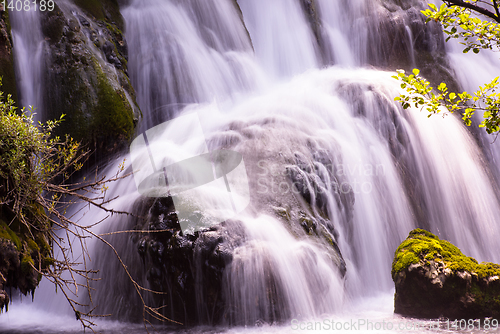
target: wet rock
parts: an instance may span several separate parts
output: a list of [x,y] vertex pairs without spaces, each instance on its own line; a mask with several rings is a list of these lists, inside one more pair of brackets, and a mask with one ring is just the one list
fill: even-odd
[[0,311],[5,307],[6,311],[8,308],[9,296],[5,290],[3,289],[8,288],[20,289],[18,290],[25,295],[29,292],[33,293],[37,286],[40,280],[38,273],[31,268],[27,263],[31,258],[19,251],[15,244],[11,240],[5,239],[0,237]]
[[421,75],[428,79],[432,85],[436,86],[443,81],[447,83],[449,88],[455,91],[459,90],[458,84],[454,77],[446,54],[445,43],[441,28],[436,22],[432,21],[426,23],[426,17],[419,11],[427,8],[427,6],[413,0],[411,1],[395,1],[397,5],[401,6],[402,11],[397,11],[393,13],[388,13],[385,20],[382,21],[380,27],[382,39],[382,46],[378,51],[382,54],[378,62],[384,63],[383,59],[387,59],[385,65],[392,69],[402,68],[409,72],[415,67],[421,69]]
[[[69,134],[74,138],[96,149],[96,156],[98,160],[125,147],[133,133],[136,121],[140,113],[135,100],[135,94],[127,74],[127,46],[122,32],[123,24],[116,1],[94,2],[98,8],[84,6],[80,11],[62,2],[52,11],[42,13],[42,31],[47,40],[45,47],[46,60],[44,78],[46,82],[44,95],[44,108],[47,112],[47,119],[56,119],[65,114],[65,121],[56,130],[58,135]],[[117,12],[109,10],[110,3],[115,3]],[[97,16],[93,9],[102,14]],[[88,5],[93,2],[84,2]]]
[[[17,102],[17,94],[15,74],[12,44],[12,38],[8,12],[2,9],[0,12],[0,75],[2,78],[2,90],[6,95],[11,94],[13,99]],[[0,8],[3,6],[0,3]]]
[[392,267],[392,275],[396,290],[395,295],[395,313],[406,316],[422,318],[432,318],[447,317],[451,319],[472,319],[488,317],[497,318],[500,314],[500,266],[492,263],[484,263],[478,264],[476,260],[462,254],[458,248],[445,240],[441,240],[436,236],[422,229],[418,229],[411,231],[408,237],[397,249]]
[[153,290],[165,292],[166,296],[158,295],[153,297],[156,305],[167,305],[163,310],[164,315],[186,324],[212,324],[221,322],[224,314],[225,303],[222,295],[225,267],[232,262],[233,251],[244,239],[243,229],[238,222],[227,221],[214,227],[188,234],[182,233],[176,213],[171,198],[157,198],[146,202],[144,207],[147,212],[147,219],[138,228],[157,232],[145,234],[137,240],[138,251],[146,268],[149,268],[146,277],[147,281]]
[[300,3],[302,7],[303,12],[317,43],[317,48],[319,51],[318,55],[324,65],[335,64],[335,58],[331,51],[332,47],[330,39],[327,32],[323,26],[321,20],[319,13],[318,7],[315,0],[301,0]]

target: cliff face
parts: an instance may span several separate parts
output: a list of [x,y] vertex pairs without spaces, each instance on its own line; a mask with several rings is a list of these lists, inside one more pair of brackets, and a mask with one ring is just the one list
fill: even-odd
[[[135,101],[135,94],[127,75],[127,47],[123,34],[124,24],[116,0],[97,1],[77,1],[73,4],[68,2],[58,2],[53,11],[40,12],[44,45],[44,67],[43,82],[34,83],[42,87],[44,106],[33,106],[44,110],[43,119],[56,119],[65,113],[65,121],[56,130],[57,135],[68,134],[96,151],[96,155],[99,159],[126,147],[131,136],[140,113]],[[52,251],[43,229],[39,229],[36,219],[45,216],[44,210],[33,201],[24,202],[23,212],[28,212],[25,218],[38,228],[30,228],[18,218],[9,200],[12,183],[8,176],[11,171],[0,170],[0,245],[0,310],[8,307],[9,299],[6,288],[18,289],[24,294],[33,293],[42,277],[33,268],[43,269],[53,264]],[[0,75],[3,79],[2,91],[13,96],[17,101],[13,45],[8,12],[1,9],[0,14]],[[0,147],[0,156],[5,158],[6,145],[4,141]]]
[[135,100],[135,94],[127,75],[127,45],[123,35],[124,23],[116,1],[75,1],[77,6],[61,2],[53,11],[47,11],[42,14],[42,30],[46,40],[45,81],[44,102],[45,118],[50,119],[58,118],[65,113],[65,120],[59,130],[59,134],[66,133],[96,149],[99,158],[124,148],[131,136],[140,113]]
[[12,94],[13,100],[17,101],[16,83],[13,54],[13,50],[11,30],[8,12],[3,10],[1,3],[0,6],[0,27],[0,75],[2,78],[2,85],[1,89],[7,94]]

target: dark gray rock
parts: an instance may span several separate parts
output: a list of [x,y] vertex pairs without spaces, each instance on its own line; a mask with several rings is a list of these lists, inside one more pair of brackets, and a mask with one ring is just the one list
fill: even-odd
[[[65,114],[65,120],[56,131],[59,135],[67,133],[77,140],[94,147],[98,158],[104,157],[125,147],[133,134],[134,128],[140,113],[135,100],[135,94],[127,74],[127,46],[122,31],[123,23],[119,11],[112,15],[100,8],[85,8],[81,10],[61,2],[54,11],[42,13],[42,31],[47,38],[46,51],[44,104],[47,119],[59,118],[61,114]],[[94,16],[93,9],[103,15]]]
[[2,9],[0,12],[0,75],[2,78],[2,86],[1,88],[5,95],[11,94],[14,101],[17,102],[17,93],[16,84],[14,63],[12,45],[12,38],[8,12]]

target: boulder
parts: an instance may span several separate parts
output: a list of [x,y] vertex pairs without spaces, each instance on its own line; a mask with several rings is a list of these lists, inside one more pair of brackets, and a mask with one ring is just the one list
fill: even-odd
[[492,263],[478,263],[475,259],[466,256],[455,246],[446,240],[442,240],[430,232],[420,229],[411,230],[408,238],[397,248],[392,266],[392,277],[395,284],[395,312],[404,316],[423,318],[433,318],[446,317],[452,319],[473,319],[487,317],[496,318],[500,316],[500,265]]
[[44,78],[46,82],[44,94],[44,107],[46,119],[56,119],[65,114],[65,121],[56,130],[58,135],[68,134],[95,149],[99,160],[126,147],[132,135],[140,112],[135,100],[135,93],[128,78],[127,67],[127,45],[122,31],[123,21],[116,1],[90,1],[86,2],[76,1],[80,8],[61,3],[52,11],[42,13],[42,31],[46,39]]

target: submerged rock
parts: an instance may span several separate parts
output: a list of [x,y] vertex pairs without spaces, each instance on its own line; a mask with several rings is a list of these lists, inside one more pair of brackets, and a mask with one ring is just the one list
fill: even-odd
[[463,255],[459,249],[446,240],[442,240],[431,233],[421,229],[416,229],[409,233],[408,238],[397,248],[392,266],[392,277],[395,284],[395,313],[407,316],[423,318],[432,318],[447,317],[453,319],[464,319],[488,317],[497,318],[500,314],[500,265],[491,263],[478,263],[475,259]]

